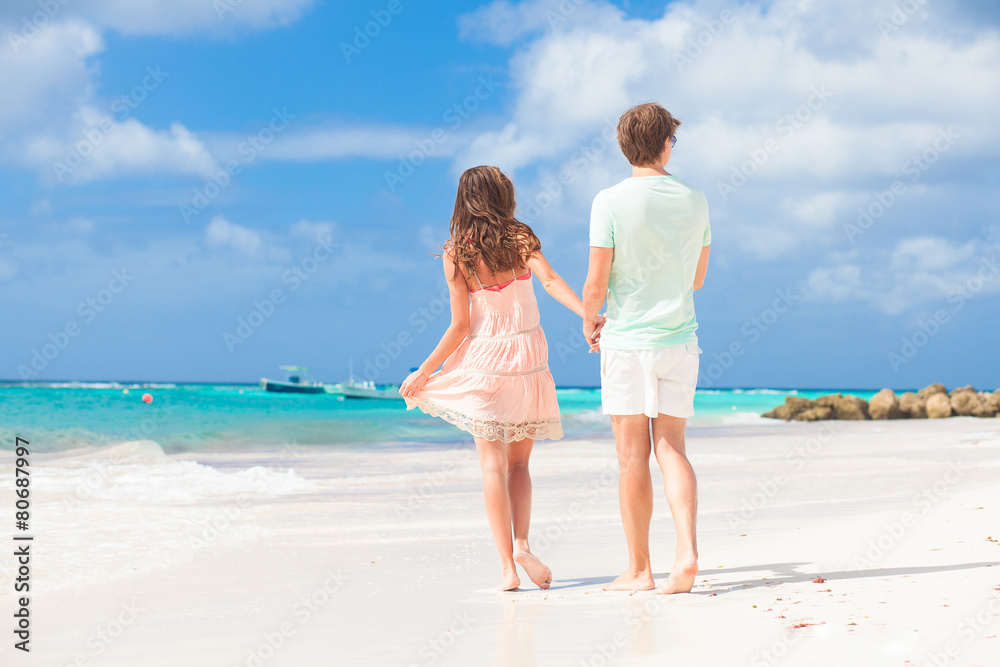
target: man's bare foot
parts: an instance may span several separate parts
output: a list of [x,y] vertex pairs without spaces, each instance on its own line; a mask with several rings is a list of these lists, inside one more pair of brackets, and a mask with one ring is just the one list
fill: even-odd
[[698,570],[696,558],[690,557],[683,560],[675,560],[674,566],[671,569],[670,574],[666,582],[656,590],[657,594],[666,594],[685,593],[690,592],[693,586]]
[[514,560],[523,567],[531,580],[541,589],[548,589],[552,580],[552,574],[550,569],[528,550],[519,549],[514,552]]
[[650,570],[646,570],[638,573],[631,571],[627,571],[618,577],[612,582],[602,587],[602,591],[619,591],[652,590],[655,586],[653,577]]
[[520,580],[516,572],[516,568],[512,566],[509,570],[504,569],[502,583],[498,586],[498,590],[503,591],[509,591],[516,590],[520,584]]

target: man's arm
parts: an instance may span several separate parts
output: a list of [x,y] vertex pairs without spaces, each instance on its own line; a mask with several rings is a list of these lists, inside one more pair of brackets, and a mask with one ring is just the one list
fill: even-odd
[[693,289],[696,290],[700,289],[703,285],[705,280],[709,255],[710,246],[707,245],[702,247],[697,266]]
[[597,317],[606,300],[614,252],[614,248],[610,248],[591,246],[588,273],[583,290],[583,302],[584,306],[583,329],[586,338],[592,350],[596,348],[598,344],[600,329],[597,324]]

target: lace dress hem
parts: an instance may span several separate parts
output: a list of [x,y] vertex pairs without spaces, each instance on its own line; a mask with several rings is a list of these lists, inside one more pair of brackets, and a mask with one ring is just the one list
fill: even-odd
[[515,423],[496,420],[481,420],[422,398],[406,398],[408,410],[417,407],[430,416],[438,417],[477,437],[492,441],[501,441],[507,444],[529,438],[536,440],[546,439],[555,440],[562,438],[563,434],[560,418],[541,419]]

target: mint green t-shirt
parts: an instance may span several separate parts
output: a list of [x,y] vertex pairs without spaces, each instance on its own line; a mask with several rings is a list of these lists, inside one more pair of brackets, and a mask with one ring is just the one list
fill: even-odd
[[702,191],[673,176],[631,177],[598,193],[593,202],[590,227],[590,246],[614,249],[608,295],[607,322],[602,332],[601,346],[608,349],[641,350],[697,342],[697,325],[693,300],[693,285],[702,246],[710,245],[711,237],[706,196]]

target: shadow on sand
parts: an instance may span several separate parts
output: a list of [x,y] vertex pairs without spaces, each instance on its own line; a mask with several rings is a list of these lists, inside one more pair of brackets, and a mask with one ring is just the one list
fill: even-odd
[[[875,578],[974,569],[1000,565],[1000,561],[934,566],[919,566],[824,572],[802,569],[816,564],[805,562],[777,563],[705,570],[699,572],[692,595],[724,594],[732,591],[772,586],[779,584],[809,582],[820,576],[829,581],[865,578]],[[552,591],[591,586],[601,586],[614,580],[617,575],[574,579],[556,580],[548,590]],[[760,577],[741,580],[705,583],[706,577],[750,572],[761,573]],[[670,573],[653,573],[658,583]]]

